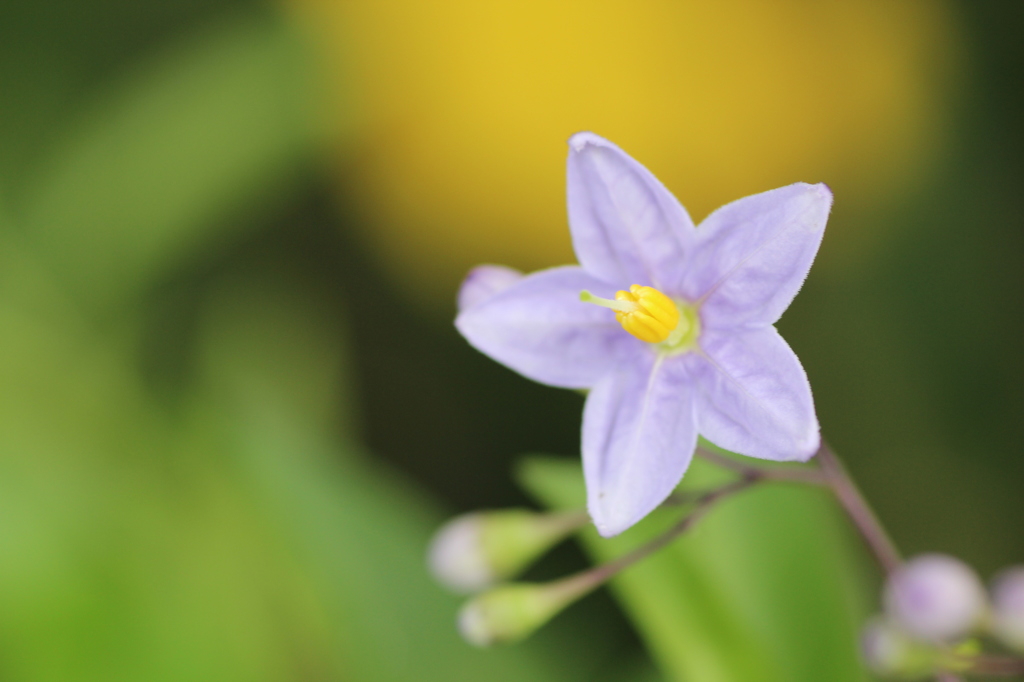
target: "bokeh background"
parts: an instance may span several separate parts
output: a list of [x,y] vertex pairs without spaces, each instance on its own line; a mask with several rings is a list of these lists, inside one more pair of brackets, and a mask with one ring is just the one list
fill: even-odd
[[[1024,38],[1024,7],[1018,2],[840,0],[606,1],[336,0],[7,0],[0,4],[0,680],[677,680],[654,664],[635,626],[604,591],[573,607],[525,645],[485,652],[465,646],[452,627],[458,601],[430,583],[422,555],[433,527],[458,510],[530,503],[511,472],[522,452],[576,457],[581,396],[532,384],[472,351],[452,329],[455,290],[466,269],[482,261],[532,269],[573,261],[563,207],[565,139],[584,128],[613,139],[657,174],[698,219],[731,199],[800,180],[829,182],[837,199],[821,254],[803,291],[779,325],[809,372],[824,430],[906,552],[943,551],[963,557],[985,576],[1024,557]],[[579,548],[557,549],[532,575],[549,578],[586,565]]]

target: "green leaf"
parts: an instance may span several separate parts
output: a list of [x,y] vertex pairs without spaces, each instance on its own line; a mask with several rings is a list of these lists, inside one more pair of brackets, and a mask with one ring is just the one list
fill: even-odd
[[61,134],[47,159],[41,162],[18,206],[20,221],[34,249],[51,261],[70,289],[88,303],[103,306],[137,294],[138,288],[201,244],[224,238],[239,225],[229,219],[244,209],[253,214],[275,201],[302,163],[310,159],[318,131],[312,113],[312,86],[304,48],[295,31],[275,15],[236,15],[230,22],[196,35],[142,63],[98,93],[91,105]]
[[[697,526],[661,552],[623,572],[611,582],[613,590],[669,679],[706,682],[858,682],[867,679],[856,650],[857,633],[866,613],[861,558],[850,550],[850,534],[828,494],[822,490],[789,484],[764,484],[719,502]],[[579,464],[551,458],[533,457],[524,460],[519,474],[523,486],[547,506],[556,509],[580,508],[586,501]],[[592,528],[582,535],[583,546],[598,563],[614,558],[665,530],[683,512],[662,509],[622,536],[603,540]],[[705,489],[719,484],[730,476],[700,460],[695,460],[683,483],[687,489]]]
[[558,663],[554,649],[540,641],[528,647],[482,651],[465,643],[458,635],[454,618],[461,600],[445,593],[428,575],[425,559],[427,543],[444,516],[419,493],[386,468],[372,465],[350,441],[335,439],[324,412],[294,387],[307,386],[326,403],[329,395],[318,388],[339,367],[336,335],[307,296],[260,272],[259,281],[243,278],[230,283],[213,299],[203,334],[203,363],[208,391],[197,400],[192,411],[200,440],[215,443],[217,451],[230,453],[235,467],[308,576],[327,627],[328,648],[341,663],[343,679],[442,682],[457,680],[531,681],[584,679],[572,673],[570,663]]
[[124,349],[88,322],[27,252],[0,228],[0,528],[0,618],[4,680],[83,682],[183,681],[266,682],[313,679],[447,682],[458,679],[509,681],[583,680],[539,641],[528,648],[479,652],[458,639],[454,622],[458,601],[430,582],[423,558],[426,542],[440,515],[413,487],[369,465],[333,433],[337,397],[329,388],[344,361],[337,330],[310,299],[260,272],[260,287],[243,279],[215,297],[203,328],[204,376],[174,414],[147,392]]

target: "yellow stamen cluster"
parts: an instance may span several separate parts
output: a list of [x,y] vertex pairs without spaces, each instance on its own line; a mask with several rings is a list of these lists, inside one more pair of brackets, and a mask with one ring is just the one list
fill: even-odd
[[630,302],[636,304],[636,309],[630,312],[616,311],[616,318],[625,330],[637,338],[650,343],[659,343],[665,341],[678,324],[680,316],[679,310],[673,301],[663,293],[651,287],[633,284],[628,291],[618,291],[615,296],[616,301]]
[[660,343],[666,341],[674,331],[679,332],[680,312],[674,301],[655,288],[633,284],[628,291],[617,291],[614,301],[598,297],[587,291],[581,292],[580,300],[614,310],[618,321],[626,331],[640,340],[651,343]]

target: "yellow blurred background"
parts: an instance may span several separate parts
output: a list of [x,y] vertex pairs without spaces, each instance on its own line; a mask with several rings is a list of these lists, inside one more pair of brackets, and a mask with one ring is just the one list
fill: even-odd
[[[724,0],[719,2],[540,0],[477,2],[470,0],[348,2],[293,0],[319,37],[335,88],[348,94],[356,137],[340,143],[348,163],[339,174],[345,196],[363,217],[360,231],[389,272],[414,297],[448,304],[460,276],[476,262],[499,262],[528,270],[574,261],[564,220],[564,142],[574,131],[589,129],[613,140],[646,165],[678,196],[696,220],[729,200],[797,181],[824,181],[836,184],[838,205],[873,205],[905,192],[936,153],[948,120],[951,67],[959,50],[949,8],[943,2]],[[847,258],[861,252],[871,237],[871,224],[831,235]]]

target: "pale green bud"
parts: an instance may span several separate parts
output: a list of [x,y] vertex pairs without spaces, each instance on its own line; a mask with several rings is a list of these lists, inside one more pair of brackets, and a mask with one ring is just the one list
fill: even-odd
[[544,584],[519,583],[500,586],[479,595],[467,602],[459,612],[458,625],[461,634],[469,642],[478,646],[489,646],[494,644],[515,642],[528,636],[568,605],[594,588],[601,583],[583,575]]
[[458,593],[471,593],[485,589],[496,583],[515,576],[543,553],[587,522],[587,516],[581,512],[557,514],[545,514],[523,509],[504,510],[470,513],[454,518],[439,529],[431,543],[428,554],[430,568],[439,582]]
[[914,638],[887,619],[879,617],[869,622],[862,632],[861,641],[861,649],[865,662],[872,671],[884,677],[897,677],[905,679],[922,679],[934,673],[938,663],[936,650]]

